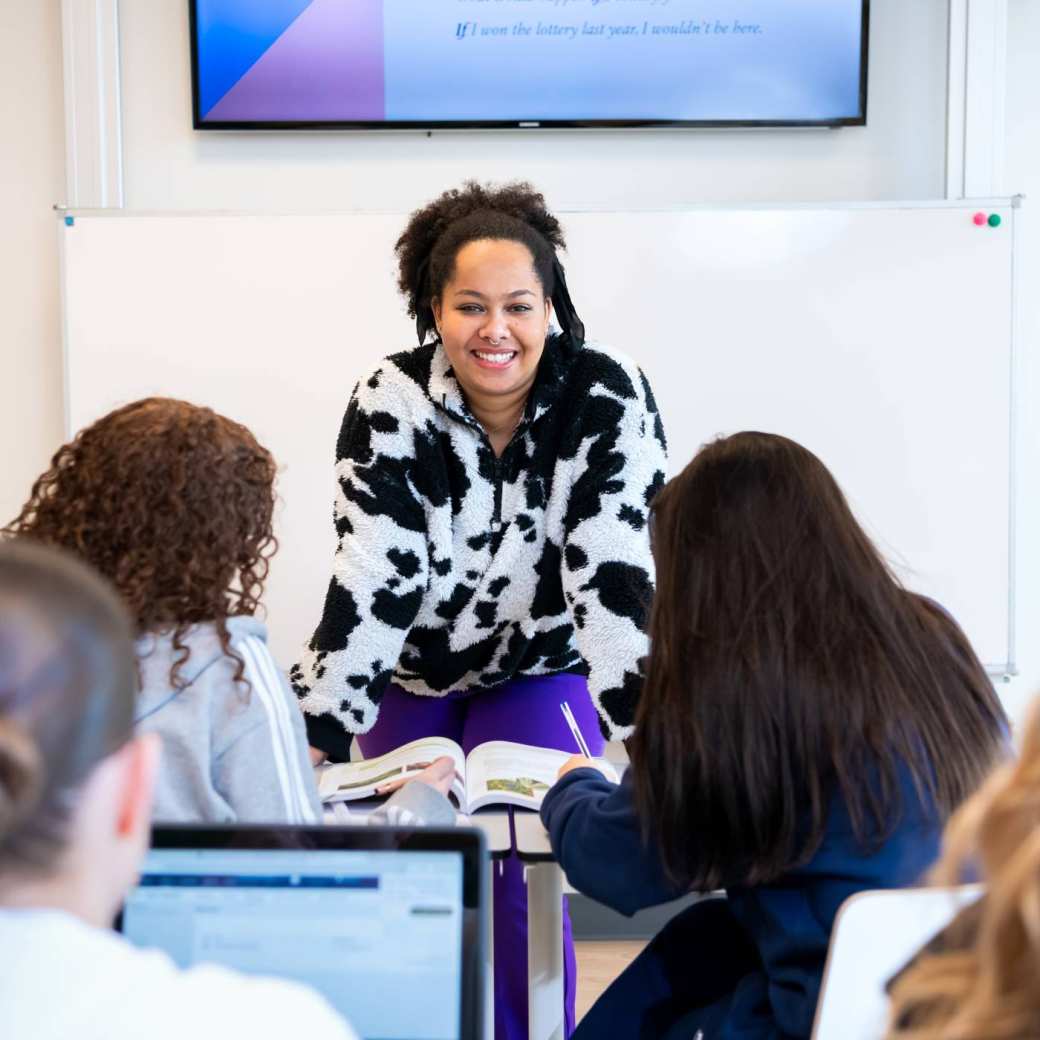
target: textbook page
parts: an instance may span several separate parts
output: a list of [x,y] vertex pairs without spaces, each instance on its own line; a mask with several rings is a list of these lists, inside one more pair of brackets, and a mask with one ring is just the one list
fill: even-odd
[[320,769],[318,776],[319,795],[323,803],[367,799],[376,795],[376,788],[403,776],[415,776],[440,756],[449,756],[455,763],[455,778],[450,792],[462,808],[467,803],[464,779],[466,767],[462,748],[449,738],[430,737],[417,739],[380,756],[355,762],[343,763]]
[[[572,757],[572,753],[504,741],[492,741],[480,745],[471,752],[466,761],[466,787],[468,795],[468,810],[472,812],[489,805],[498,804],[509,804],[535,810],[539,809],[545,793],[555,784],[560,767]],[[604,760],[596,759],[593,765],[615,784],[620,781],[612,765]]]

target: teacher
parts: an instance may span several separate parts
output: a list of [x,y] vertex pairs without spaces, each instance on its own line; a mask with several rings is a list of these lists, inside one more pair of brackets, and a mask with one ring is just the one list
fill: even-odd
[[[647,524],[648,505],[665,478],[665,437],[650,385],[636,364],[618,352],[587,343],[556,252],[565,246],[560,224],[531,185],[518,183],[492,188],[472,183],[444,194],[413,215],[396,245],[401,291],[416,322],[419,346],[386,358],[357,385],[347,407],[337,445],[334,519],[338,544],[321,622],[291,675],[317,758],[346,758],[352,734],[368,758],[423,736],[449,736],[468,750],[487,740],[503,739],[576,751],[560,707],[568,702],[593,753],[632,730],[647,645],[643,624],[654,584]],[[513,859],[495,880],[496,1037],[526,1036],[526,897],[520,864]],[[573,1025],[574,964],[566,922],[568,1031]]]

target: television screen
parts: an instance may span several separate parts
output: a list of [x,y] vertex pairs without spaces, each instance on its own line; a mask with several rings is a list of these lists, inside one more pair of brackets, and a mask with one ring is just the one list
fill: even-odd
[[194,125],[201,129],[296,127],[388,128],[630,126],[844,125],[865,123],[867,0],[191,0]]

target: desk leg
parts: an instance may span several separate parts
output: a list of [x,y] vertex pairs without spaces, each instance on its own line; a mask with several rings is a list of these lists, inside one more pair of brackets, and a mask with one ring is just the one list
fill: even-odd
[[540,863],[527,866],[528,933],[529,1040],[564,1040],[564,983],[562,901],[562,874],[556,863]]
[[494,975],[494,876],[499,867],[497,860],[488,859],[486,933],[486,979],[484,1009],[484,1040],[494,1040],[495,1024],[495,1015],[494,998],[495,992]]

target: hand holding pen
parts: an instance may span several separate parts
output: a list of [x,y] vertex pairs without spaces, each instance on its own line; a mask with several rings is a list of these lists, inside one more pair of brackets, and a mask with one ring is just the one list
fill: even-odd
[[568,703],[565,701],[561,703],[561,709],[581,754],[572,757],[560,767],[557,775],[558,779],[573,770],[583,768],[596,768],[589,748],[579,728]]

